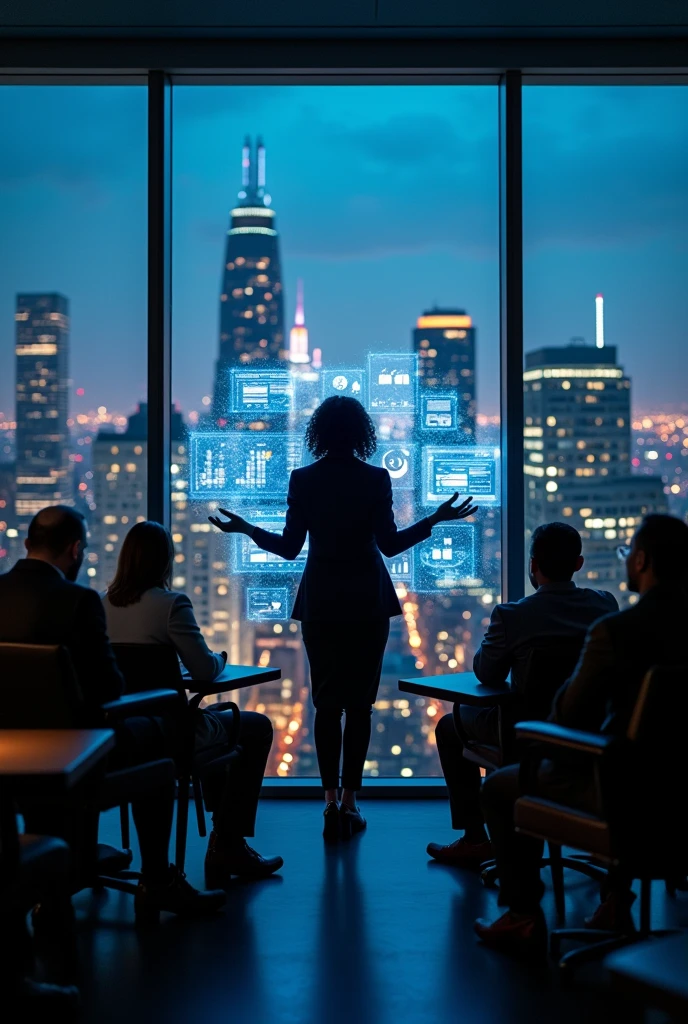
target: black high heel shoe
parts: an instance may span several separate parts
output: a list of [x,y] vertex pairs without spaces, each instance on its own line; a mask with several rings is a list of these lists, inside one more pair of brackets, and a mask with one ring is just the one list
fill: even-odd
[[341,828],[340,807],[337,801],[329,801],[326,806],[323,815],[324,822],[323,827],[323,836],[326,841],[338,841],[341,837]]
[[349,839],[353,836],[363,831],[367,828],[367,821],[362,815],[359,807],[352,808],[342,804],[340,809],[341,831],[341,835],[342,839]]

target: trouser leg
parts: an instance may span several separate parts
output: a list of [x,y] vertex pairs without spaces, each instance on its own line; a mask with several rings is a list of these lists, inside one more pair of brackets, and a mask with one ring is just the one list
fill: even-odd
[[449,794],[452,823],[452,828],[459,830],[483,825],[483,814],[480,799],[481,776],[479,766],[463,758],[463,741],[455,726],[454,715],[450,713],[444,716],[438,723],[436,729],[436,739],[439,757]]
[[342,749],[342,728],[341,723],[342,709],[324,708],[316,708],[314,723],[314,739],[323,789],[336,789],[339,785],[340,764]]
[[496,771],[486,779],[481,792],[483,809],[490,836],[495,849],[502,901],[515,913],[532,913],[538,909],[544,890],[540,875],[543,846],[542,841],[517,833],[514,824],[514,814],[515,802],[521,794],[519,784],[519,766],[515,765]]
[[357,790],[361,788],[364,765],[370,742],[372,707],[365,708],[347,708],[343,740],[342,786],[346,789]]
[[[272,724],[266,716],[255,712],[241,712],[237,750],[238,756],[225,768],[202,779],[206,805],[213,815],[213,826],[218,835],[225,837],[253,837],[255,833],[255,823],[259,798],[273,738]],[[231,719],[232,711],[214,712],[221,720]]]

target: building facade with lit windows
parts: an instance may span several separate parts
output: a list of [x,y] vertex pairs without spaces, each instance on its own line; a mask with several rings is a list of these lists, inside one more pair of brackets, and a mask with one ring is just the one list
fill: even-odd
[[476,402],[476,330],[471,317],[463,310],[436,308],[425,312],[418,319],[413,334],[413,349],[418,355],[418,373],[422,387],[456,393],[458,397],[458,430],[467,440],[475,438]]
[[15,318],[16,324],[16,376],[15,383],[16,405],[16,470],[15,515],[20,530],[26,529],[31,518],[42,508],[49,505],[74,503],[73,484],[69,458],[68,409],[69,369],[69,306],[67,298],[57,293],[32,293],[17,295]]
[[213,416],[216,421],[225,417],[229,392],[228,373],[231,367],[256,363],[276,363],[286,358],[283,289],[279,243],[275,213],[271,206],[271,198],[266,189],[266,151],[259,138],[254,150],[248,137],[242,149],[242,183],[237,204],[232,210],[225,250],[225,259],[220,300],[220,330],[219,353],[216,366]]
[[597,588],[612,590],[621,601],[625,596],[625,568],[616,555],[616,547],[630,538],[643,516],[650,512],[667,512],[663,484],[660,477],[632,475],[631,461],[631,382],[618,362],[614,345],[600,348],[576,342],[568,346],[545,348],[526,354],[524,375],[524,472],[526,479],[526,530],[528,537],[539,523],[568,520],[583,536],[585,564],[579,579]]

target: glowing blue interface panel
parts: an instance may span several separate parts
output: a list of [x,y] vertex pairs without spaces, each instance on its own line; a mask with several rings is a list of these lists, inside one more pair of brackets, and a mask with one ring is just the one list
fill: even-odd
[[385,468],[389,473],[393,489],[402,490],[413,490],[415,485],[416,445],[378,442],[378,448],[371,461],[376,465]]
[[289,592],[287,588],[269,588],[247,587],[246,592],[246,618],[251,621],[283,621],[290,617],[290,610],[288,606],[289,598]]
[[420,430],[428,431],[456,430],[458,425],[458,403],[456,395],[448,394],[444,395],[436,394],[421,394]]
[[[275,554],[262,550],[246,535],[234,535],[235,542],[232,563],[232,571],[239,574],[286,575],[302,575],[308,552],[308,539],[296,559],[288,561]],[[246,512],[246,518],[252,523],[269,532],[281,534],[284,528],[286,515],[283,511],[263,510],[259,511],[251,510]]]
[[457,491],[463,497],[473,495],[476,504],[495,504],[498,499],[499,476],[498,469],[499,450],[487,447],[458,446],[454,447],[423,447],[423,455],[424,503],[428,505],[438,504]]
[[368,355],[368,408],[371,413],[414,413],[416,408],[417,355],[408,353],[382,353]]
[[392,558],[383,558],[393,582],[400,582],[409,583],[412,581],[413,557],[412,551],[406,551]]
[[288,370],[274,369],[231,369],[231,411],[236,414],[277,413],[287,413],[292,411],[294,395],[293,379]]
[[303,445],[302,437],[292,434],[264,434],[227,431],[223,432],[193,433],[190,437],[190,498],[225,500],[253,499],[257,494],[267,498],[284,500],[290,472],[301,465]]
[[452,523],[443,523],[434,529],[431,537],[417,545],[414,551],[412,589],[418,593],[431,593],[454,588],[474,579],[476,575],[476,545],[475,528],[472,524]]
[[366,399],[366,375],[364,370],[359,368],[340,368],[333,370],[322,370],[322,394],[323,400],[333,395],[342,395],[355,398],[364,403]]

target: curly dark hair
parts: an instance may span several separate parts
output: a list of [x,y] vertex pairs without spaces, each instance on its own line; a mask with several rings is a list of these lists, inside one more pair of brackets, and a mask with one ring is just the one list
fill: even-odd
[[370,458],[376,450],[377,442],[374,425],[364,407],[355,399],[344,396],[333,396],[326,399],[314,412],[308,423],[305,434],[305,440],[308,451],[317,459],[331,453],[353,454],[364,460]]

